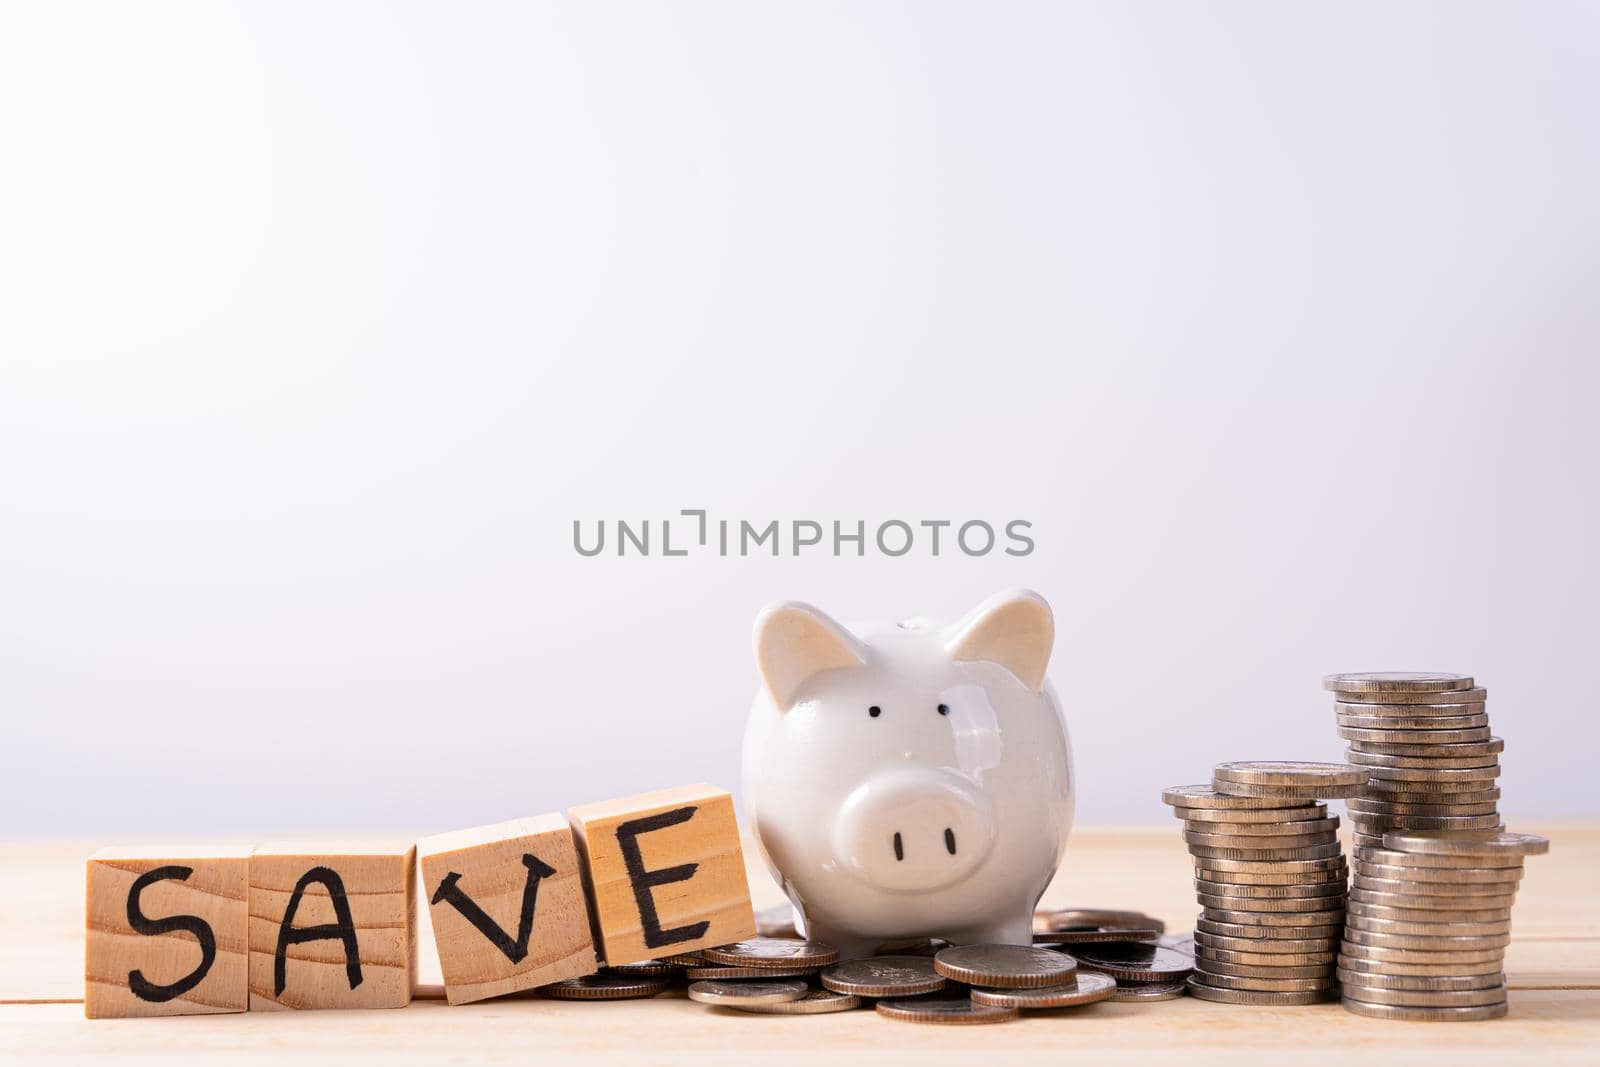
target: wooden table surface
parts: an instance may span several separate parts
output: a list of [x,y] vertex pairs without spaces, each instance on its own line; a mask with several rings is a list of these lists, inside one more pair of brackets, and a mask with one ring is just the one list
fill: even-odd
[[[208,1060],[223,1055],[314,1059],[549,1062],[570,1057],[591,1064],[658,1062],[741,1063],[869,1058],[874,1062],[964,1061],[999,1052],[1010,1062],[1031,1059],[1128,1064],[1324,1062],[1353,1053],[1381,1062],[1464,1064],[1517,1062],[1533,1055],[1543,1064],[1600,1060],[1600,825],[1523,827],[1552,837],[1551,854],[1530,859],[1514,913],[1515,934],[1507,956],[1512,1008],[1507,1018],[1474,1024],[1395,1023],[1355,1017],[1335,1004],[1290,1008],[1235,1007],[1186,999],[1148,1004],[1102,1004],[990,1027],[928,1027],[895,1022],[865,1011],[813,1017],[756,1016],[708,1008],[673,994],[646,1001],[579,1003],[520,997],[449,1008],[440,997],[430,935],[425,935],[417,1000],[404,1010],[242,1014],[86,1022],[82,1008],[83,861],[101,842],[0,844],[0,1061],[108,1056]],[[1136,908],[1161,917],[1173,932],[1190,929],[1196,912],[1189,863],[1175,829],[1130,831],[1080,830],[1073,838],[1061,873],[1045,897],[1047,905]],[[757,859],[750,879],[757,907],[782,901]]]

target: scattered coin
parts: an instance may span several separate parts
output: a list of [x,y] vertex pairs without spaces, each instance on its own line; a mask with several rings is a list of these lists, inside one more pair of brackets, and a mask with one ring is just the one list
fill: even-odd
[[1472,677],[1444,672],[1359,672],[1327,675],[1323,680],[1323,689],[1341,693],[1372,693],[1437,692],[1472,689],[1473,681]]
[[731,979],[755,979],[799,977],[815,974],[818,970],[817,966],[774,964],[752,965],[720,965],[708,963],[685,968],[685,977],[691,981]]
[[782,981],[694,981],[687,989],[689,999],[704,1003],[728,1006],[741,1006],[751,1004],[768,1004],[800,1000],[810,990],[805,982],[796,980]]
[[708,963],[740,966],[763,965],[783,965],[813,967],[830,964],[838,961],[839,953],[833,947],[801,939],[769,937],[760,937],[724,946],[705,949],[704,954]]
[[1080,966],[1085,969],[1101,972],[1123,981],[1169,981],[1187,974],[1194,968],[1195,962],[1193,956],[1158,946],[1124,943],[1114,944],[1077,946],[1074,953]]
[[1093,930],[1118,927],[1130,929],[1154,929],[1158,932],[1164,931],[1165,927],[1162,921],[1139,911],[1096,908],[1062,908],[1042,913],[1048,916],[1046,928],[1053,931]]
[[1157,982],[1117,983],[1116,990],[1110,998],[1113,1002],[1161,1001],[1179,998],[1187,994],[1188,989],[1187,982],[1183,980],[1165,982]]
[[670,979],[658,976],[637,976],[600,973],[567,980],[541,987],[536,991],[546,997],[567,1000],[616,1000],[652,997],[670,988]]
[[1034,1010],[1076,1006],[1095,1002],[1112,997],[1118,988],[1116,980],[1109,975],[1090,972],[1085,972],[1076,976],[1074,981],[1052,986],[1022,989],[972,988],[970,996],[975,1003],[1000,1007]]
[[962,1025],[1000,1023],[1015,1019],[1019,1014],[1018,1009],[977,1003],[968,995],[941,994],[929,996],[908,996],[878,1001],[875,1011],[886,1017],[918,1023],[942,1025]]
[[934,957],[934,970],[945,977],[968,984],[996,988],[1036,988],[1061,984],[1073,976],[1078,965],[1074,957],[1048,948],[997,944],[981,944],[945,948]]
[[1060,931],[1036,931],[1033,936],[1034,944],[1069,946],[1079,944],[1110,942],[1138,942],[1155,943],[1162,934],[1154,927],[1142,929],[1103,927],[1089,930],[1079,929]]
[[907,997],[936,991],[945,987],[946,979],[935,970],[932,957],[902,955],[885,955],[847,961],[833,965],[821,971],[820,982],[824,987],[836,992],[875,997]]
[[740,1002],[729,1002],[726,1006],[753,1013],[803,1015],[834,1013],[851,1010],[861,1006],[860,997],[824,989],[810,990],[802,997],[795,1000],[762,1004],[755,1004]]
[[1429,832],[1392,832],[1384,835],[1385,848],[1411,855],[1417,855],[1520,857],[1544,854],[1549,851],[1549,839],[1542,836],[1507,832],[1485,833],[1469,831],[1433,831]]

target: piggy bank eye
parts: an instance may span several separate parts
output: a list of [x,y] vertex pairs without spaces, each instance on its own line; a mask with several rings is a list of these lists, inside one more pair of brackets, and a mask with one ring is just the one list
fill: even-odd
[[874,705],[868,708],[868,712],[869,716],[876,718],[880,716],[882,712],[881,707]]
[[938,713],[942,716],[947,716],[950,711],[949,705],[941,703],[937,707]]

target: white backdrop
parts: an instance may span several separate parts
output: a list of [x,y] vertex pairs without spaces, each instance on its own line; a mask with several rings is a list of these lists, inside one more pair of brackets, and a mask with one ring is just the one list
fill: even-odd
[[[748,626],[769,599],[808,598],[843,618],[956,613],[1005,585],[1039,588],[1059,616],[1054,671],[1077,747],[1081,823],[1164,821],[1161,786],[1203,779],[1214,760],[1338,757],[1326,671],[1435,667],[1476,673],[1506,747],[1503,809],[1511,820],[1600,813],[1593,777],[1600,299],[1600,7],[1581,3],[1236,4],[3,4],[0,10],[0,709],[5,735],[0,831],[119,838],[398,827],[431,832],[701,778],[735,787],[741,722],[755,685]],[[1031,519],[1031,557],[579,558],[571,521],[662,516],[698,506],[729,519]]]

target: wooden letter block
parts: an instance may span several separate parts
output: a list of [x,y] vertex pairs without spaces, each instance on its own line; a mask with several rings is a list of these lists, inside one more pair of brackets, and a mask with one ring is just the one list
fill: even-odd
[[606,963],[614,966],[753,938],[755,929],[739,835],[731,795],[710,785],[693,785],[575,807],[567,813],[584,861],[596,929]]
[[570,828],[559,812],[433,836],[418,842],[417,850],[435,935],[447,1000],[452,1004],[467,1003],[594,973],[598,969],[582,875]]
[[237,1012],[247,1008],[248,847],[123,847],[100,850],[86,862],[86,937],[84,1010],[87,1018],[101,1018]]
[[416,956],[414,882],[414,846],[346,845],[319,847],[273,846],[260,847],[251,855],[249,877],[249,984],[251,1009],[366,1008],[404,1007],[409,1003]]

